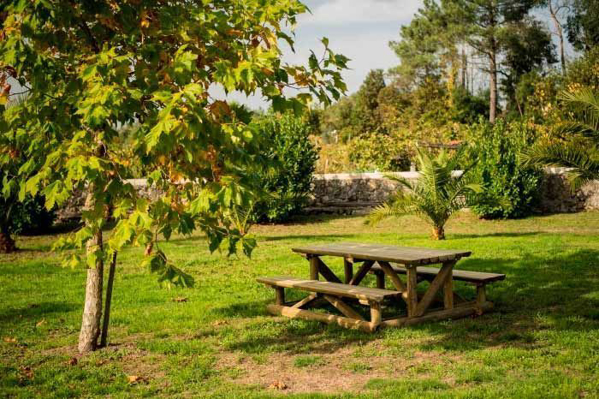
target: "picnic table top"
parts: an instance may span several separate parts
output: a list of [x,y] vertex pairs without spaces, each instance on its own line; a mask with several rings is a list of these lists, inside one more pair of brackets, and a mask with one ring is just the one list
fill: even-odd
[[345,242],[330,244],[305,246],[291,249],[295,252],[308,255],[323,256],[336,256],[358,260],[365,260],[391,262],[407,265],[420,265],[440,263],[447,261],[458,260],[463,257],[467,257],[471,255],[471,251],[455,250],[443,250],[413,247],[406,247],[386,245]]

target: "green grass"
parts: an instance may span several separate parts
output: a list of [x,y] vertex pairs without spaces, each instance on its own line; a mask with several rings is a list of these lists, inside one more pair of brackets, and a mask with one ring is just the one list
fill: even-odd
[[[19,237],[22,253],[0,257],[0,397],[9,396],[93,396],[258,397],[288,395],[295,397],[437,397],[599,397],[599,213],[593,212],[504,221],[481,221],[465,212],[449,223],[447,242],[430,242],[427,228],[413,218],[386,222],[376,227],[364,226],[362,217],[307,219],[294,224],[256,227],[259,243],[252,259],[209,255],[204,237],[177,238],[161,246],[178,265],[195,277],[195,288],[163,290],[141,266],[142,250],[135,247],[122,253],[114,289],[110,347],[74,361],[84,292],[85,271],[60,268],[58,256],[48,250],[54,237]],[[352,241],[473,250],[473,256],[460,262],[457,268],[506,273],[507,279],[488,288],[488,298],[496,303],[495,311],[481,317],[434,323],[368,334],[312,322],[272,317],[265,312],[265,305],[274,301],[274,291],[254,282],[257,276],[283,274],[307,277],[308,263],[290,250],[297,245],[340,241]],[[462,296],[473,296],[473,288],[456,284]],[[334,271],[342,272],[341,260],[330,259]],[[375,284],[370,275],[366,283]]]

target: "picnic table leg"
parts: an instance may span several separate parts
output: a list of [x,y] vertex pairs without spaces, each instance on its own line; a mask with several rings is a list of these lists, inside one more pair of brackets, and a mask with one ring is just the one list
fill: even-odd
[[444,298],[444,308],[447,309],[453,309],[454,305],[453,279],[453,275],[452,270],[451,270],[443,286]]
[[344,258],[344,265],[345,279],[344,283],[349,285],[349,283],[353,277],[353,261],[347,258]]
[[407,280],[406,295],[404,299],[406,300],[408,312],[408,317],[414,317],[416,314],[416,310],[418,303],[417,291],[416,288],[418,283],[417,274],[417,270],[415,266],[407,265],[406,268]]
[[320,259],[316,256],[311,256],[310,258],[309,256],[310,268],[310,279],[313,280],[317,280],[319,279],[318,275]]

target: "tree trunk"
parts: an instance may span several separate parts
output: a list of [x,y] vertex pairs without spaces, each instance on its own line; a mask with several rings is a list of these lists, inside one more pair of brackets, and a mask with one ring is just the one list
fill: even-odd
[[489,122],[494,123],[496,119],[497,107],[497,75],[496,52],[494,48],[489,55],[489,62],[490,60],[489,68],[489,79],[490,77],[489,86],[490,91],[489,108]]
[[445,240],[444,226],[434,226],[432,232],[432,236],[434,240]]
[[[85,353],[96,350],[100,333],[102,310],[103,280],[103,275],[104,267],[103,256],[99,256],[96,261],[95,267],[87,269],[87,279],[86,286],[85,301],[78,347],[80,353]],[[103,239],[101,227],[87,243],[87,250],[88,256],[94,251],[103,249]],[[90,208],[93,204],[93,187],[89,187],[90,191],[86,199],[86,208]]]
[[100,347],[106,347],[107,343],[108,331],[110,319],[110,314],[111,302],[114,280],[116,267],[117,257],[118,252],[114,251],[112,259],[109,268],[109,272],[107,284],[106,295],[104,309],[104,316],[100,341]]
[[15,252],[17,249],[15,242],[15,240],[11,237],[10,232],[6,229],[1,229],[0,234],[0,253],[4,253],[5,254]]
[[560,56],[562,74],[565,75],[566,73],[566,67],[565,50],[563,33],[563,29],[561,24],[559,21],[557,14],[559,10],[559,5],[557,10],[553,5],[553,0],[550,0],[548,3],[550,14],[556,30],[556,34],[558,37]]

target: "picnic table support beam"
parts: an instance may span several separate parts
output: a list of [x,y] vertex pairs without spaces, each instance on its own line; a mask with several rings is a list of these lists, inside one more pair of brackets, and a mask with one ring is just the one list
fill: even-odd
[[384,289],[385,289],[385,274],[382,272],[377,271],[376,273],[375,271],[376,280],[376,284],[377,288]]
[[420,317],[401,317],[382,321],[382,327],[400,327],[414,325],[430,321],[436,321],[461,318],[473,315],[480,314],[484,311],[492,310],[493,306],[492,302],[487,302],[480,307],[476,302],[469,302],[467,303],[461,304],[452,309],[435,311],[427,313]]
[[327,301],[347,317],[354,319],[360,320],[364,320],[364,318],[347,304],[340,298],[324,294],[324,297]]
[[418,283],[416,267],[412,266],[407,266],[406,269],[407,281],[407,285],[406,294],[404,298],[407,304],[408,317],[414,317],[416,314],[416,309],[418,305],[418,301],[417,290],[416,288]]
[[[414,315],[416,317],[422,316],[431,304],[440,288],[446,284],[446,280],[452,278],[452,271],[454,266],[456,262],[454,260],[449,262],[444,262],[439,272],[435,278],[431,283],[428,289],[422,299],[418,303]],[[447,297],[445,297],[445,301],[447,301]]]
[[342,283],[341,281],[332,271],[321,259],[317,257],[318,263],[318,271],[328,282]]
[[368,273],[374,263],[373,261],[365,261],[362,265],[358,271],[349,282],[349,285],[359,285],[359,284],[362,280]]
[[310,304],[320,298],[317,294],[312,294],[307,297],[293,304],[292,308],[301,308]]
[[452,309],[454,306],[454,288],[453,283],[452,270],[450,270],[449,273],[448,277],[447,277],[443,286],[444,300],[444,308],[447,309]]
[[318,256],[309,256],[310,270],[310,279],[313,280],[318,280],[319,268],[319,266],[320,260]]
[[279,287],[275,286],[273,287],[275,290],[275,303],[282,306],[285,305],[285,298],[284,289],[283,287]]
[[377,330],[375,329],[381,324],[382,320],[382,311],[380,303],[374,302],[373,301],[370,305],[371,321],[371,325],[373,330]]
[[406,288],[402,281],[392,267],[388,262],[379,261],[378,263],[384,273],[383,278],[386,274],[391,280],[396,289],[401,292],[405,292]]
[[353,277],[353,260],[352,260],[348,258],[344,258],[344,271],[345,279],[344,283],[348,285]]
[[371,323],[366,321],[360,320],[328,314],[318,313],[306,310],[288,307],[287,306],[269,305],[268,304],[267,309],[271,314],[285,316],[291,318],[300,318],[308,320],[323,322],[329,324],[335,323],[343,327],[359,329],[366,332],[373,332],[374,330]]

